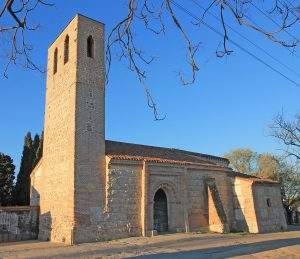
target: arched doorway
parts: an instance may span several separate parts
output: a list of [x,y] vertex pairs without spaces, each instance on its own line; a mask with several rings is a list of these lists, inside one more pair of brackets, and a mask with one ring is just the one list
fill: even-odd
[[156,232],[164,232],[168,231],[168,210],[167,197],[165,193],[162,189],[159,189],[155,194],[154,198],[153,215],[154,224],[153,229],[156,230],[158,231]]

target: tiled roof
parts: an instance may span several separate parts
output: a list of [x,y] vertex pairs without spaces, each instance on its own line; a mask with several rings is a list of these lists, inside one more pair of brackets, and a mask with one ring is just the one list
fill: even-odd
[[259,184],[257,183],[274,184],[280,184],[276,181],[270,180],[271,179],[260,178],[254,175],[251,175],[238,172],[234,171],[232,171],[230,172],[232,176],[238,177],[246,179],[253,181],[253,182]]
[[161,158],[153,157],[139,156],[119,155],[106,155],[109,157],[114,159],[123,160],[142,161],[152,162],[161,163],[179,164],[182,165],[196,165],[207,166],[211,167],[222,168],[224,169],[224,167],[216,164],[209,163],[204,161],[198,162],[190,162],[182,160],[165,159]]
[[167,163],[185,165],[189,165],[196,164],[202,166],[209,167],[217,171],[221,170],[224,172],[229,173],[229,175],[242,178],[247,179],[257,184],[278,184],[278,182],[266,179],[259,178],[255,176],[241,173],[233,171],[229,167],[229,161],[225,158],[198,153],[177,149],[151,146],[106,140],[106,155],[113,159],[124,160],[144,161],[162,163]]
[[[231,176],[240,177],[254,182],[252,183],[263,184],[278,184],[278,182],[266,179],[262,179],[254,176],[236,172],[229,168],[229,161],[225,158],[187,151],[182,150],[178,149],[158,147],[143,145],[107,140],[105,141],[106,155],[113,159],[124,160],[144,161],[161,163],[165,163],[185,165],[199,165],[208,168],[208,167],[212,170],[225,172]],[[32,172],[36,171],[36,168],[40,166],[42,162],[42,157],[35,167]]]
[[143,158],[147,158],[147,160],[166,161],[175,161],[185,163],[195,163],[207,165],[217,165],[228,166],[229,162],[227,159],[220,157],[213,156],[205,154],[198,153],[187,151],[171,148],[156,147],[152,146],[143,145],[128,143],[106,140],[106,155],[115,157],[118,156],[120,160],[125,157],[131,161],[134,156],[136,160],[141,160],[137,157]]
[[279,182],[267,179],[259,178],[255,177],[253,180],[254,183],[257,184],[271,184],[280,185],[280,184]]

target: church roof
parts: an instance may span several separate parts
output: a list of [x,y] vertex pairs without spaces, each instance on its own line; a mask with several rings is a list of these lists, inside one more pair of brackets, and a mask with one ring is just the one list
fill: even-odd
[[[105,142],[105,154],[109,157],[114,159],[125,160],[156,162],[176,164],[187,165],[192,164],[196,164],[204,167],[205,168],[209,168],[214,171],[220,171],[225,172],[231,176],[243,178],[251,181],[256,184],[274,184],[278,185],[279,183],[275,181],[264,179],[251,175],[249,175],[234,171],[229,167],[229,160],[225,158],[194,152],[171,148],[159,147],[144,145],[107,140]],[[42,157],[32,171],[33,174],[42,163]]]
[[215,171],[221,171],[226,173],[232,176],[239,177],[244,179],[249,180],[256,184],[274,184],[278,185],[279,183],[275,181],[264,179],[258,177],[237,172],[232,170],[229,166],[229,160],[225,158],[194,152],[171,148],[159,147],[144,145],[107,140],[105,141],[106,148],[106,155],[113,159],[141,161],[156,162],[187,165],[190,164],[195,164],[203,166],[206,168],[209,168]]
[[121,142],[106,140],[106,155],[117,158],[121,159],[136,158],[133,160],[143,160],[154,161],[158,160],[164,162],[168,162],[172,161],[174,162],[206,164],[207,165],[217,165],[228,166],[229,162],[227,159],[220,157],[199,153],[177,149],[151,146]]

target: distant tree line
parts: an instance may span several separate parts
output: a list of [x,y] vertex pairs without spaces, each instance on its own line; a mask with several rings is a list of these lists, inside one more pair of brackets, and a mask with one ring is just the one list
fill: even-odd
[[3,153],[0,153],[0,206],[11,206],[16,205],[21,206],[25,206],[30,204],[30,175],[33,169],[38,162],[42,156],[43,142],[43,133],[40,135],[36,134],[33,140],[29,131],[24,138],[24,143],[22,155],[19,172],[16,179],[16,182],[14,182],[15,178],[15,167],[11,158],[11,157]]

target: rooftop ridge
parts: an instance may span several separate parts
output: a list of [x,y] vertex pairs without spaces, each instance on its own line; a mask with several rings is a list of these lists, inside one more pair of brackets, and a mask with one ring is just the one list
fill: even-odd
[[140,144],[125,142],[118,141],[112,140],[108,140],[108,139],[105,141],[121,145],[128,145],[141,147],[158,149],[168,151],[172,151],[180,154],[180,153],[191,157],[202,158],[210,160],[221,161],[227,164],[228,165],[229,164],[229,160],[225,158],[217,156],[201,153],[185,150],[175,148],[171,148],[158,146],[154,146],[150,145]]

